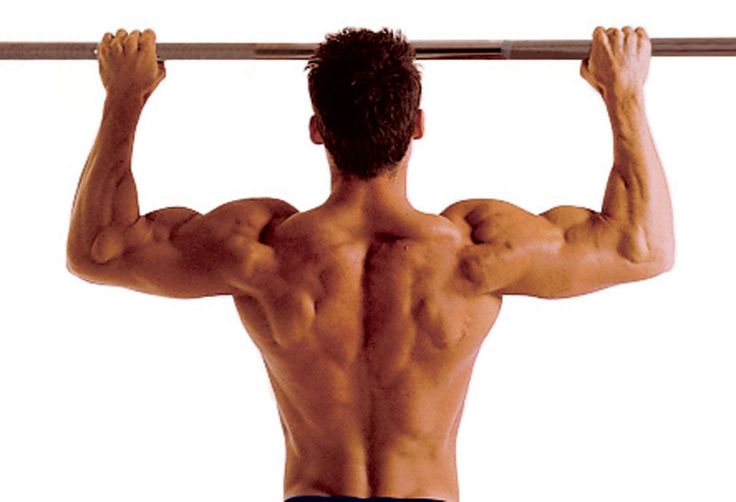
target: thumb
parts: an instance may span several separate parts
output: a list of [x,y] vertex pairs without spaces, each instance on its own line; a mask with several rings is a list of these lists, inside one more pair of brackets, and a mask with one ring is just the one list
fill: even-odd
[[157,82],[158,81],[159,82],[165,78],[166,76],[166,70],[165,66],[164,61],[160,60],[157,61],[158,73],[159,73]]
[[598,87],[598,85],[590,70],[589,63],[590,63],[589,58],[586,58],[581,61],[580,71],[580,75],[593,86]]
[[589,65],[589,57],[582,60],[580,68],[580,73],[583,79],[584,79],[598,92],[599,92],[602,96],[603,92],[602,88],[596,80],[590,70]]
[[589,58],[586,58],[581,61],[580,72],[581,76],[587,80],[590,74],[589,67]]

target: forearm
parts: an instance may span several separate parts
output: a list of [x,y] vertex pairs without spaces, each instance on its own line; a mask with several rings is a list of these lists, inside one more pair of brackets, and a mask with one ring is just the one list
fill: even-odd
[[[137,192],[131,169],[131,160],[135,131],[143,106],[143,99],[125,98],[108,95],[105,103],[102,121],[96,140],[83,171],[78,187],[73,207],[68,244],[68,252],[71,259],[93,259],[95,243],[103,231],[114,228],[121,229],[132,225],[139,217]],[[97,261],[104,261],[104,257],[97,257]]]
[[633,263],[659,262],[667,267],[671,266],[674,253],[674,243],[671,201],[666,178],[651,135],[646,115],[642,89],[627,92],[604,94],[613,133],[614,160],[603,204],[602,214],[619,234],[617,239],[618,251],[624,257]]

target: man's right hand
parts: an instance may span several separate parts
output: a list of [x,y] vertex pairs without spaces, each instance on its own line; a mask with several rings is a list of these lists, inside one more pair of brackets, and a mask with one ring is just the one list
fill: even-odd
[[635,30],[627,26],[621,30],[613,28],[606,30],[600,26],[594,30],[590,56],[581,62],[581,74],[604,98],[624,96],[640,92],[647,77],[651,50],[651,42],[645,30],[640,27]]
[[134,31],[129,34],[124,30],[118,30],[115,35],[106,33],[99,45],[99,57],[100,73],[103,84],[109,95],[113,95],[117,97],[141,98],[145,101],[164,78],[166,74],[163,62],[157,60],[155,33],[151,30],[147,30],[142,33],[138,31]]

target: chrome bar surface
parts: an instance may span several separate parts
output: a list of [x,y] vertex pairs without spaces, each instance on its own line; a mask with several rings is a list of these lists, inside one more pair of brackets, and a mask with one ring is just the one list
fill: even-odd
[[[418,60],[577,60],[586,58],[590,53],[591,40],[503,40],[499,41],[483,40],[421,40],[411,42],[416,49]],[[156,48],[160,60],[308,60],[318,45],[314,43],[159,43]],[[87,42],[0,42],[0,60],[84,60],[97,59],[97,43]],[[652,38],[652,56],[736,56],[736,38]]]

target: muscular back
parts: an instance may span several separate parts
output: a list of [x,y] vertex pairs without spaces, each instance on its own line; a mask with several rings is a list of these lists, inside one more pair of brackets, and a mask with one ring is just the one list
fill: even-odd
[[252,294],[236,297],[236,304],[246,327],[261,351],[278,403],[287,446],[286,495],[342,493],[355,496],[456,497],[455,440],[472,366],[481,344],[499,311],[500,297],[481,294],[462,272],[462,250],[469,244],[461,229],[443,217],[420,214],[370,221],[321,208],[292,216],[277,228],[268,242],[274,253],[273,267]]
[[603,213],[564,205],[536,216],[508,203],[491,200],[461,201],[435,217],[386,201],[376,205],[329,203],[302,214],[281,200],[253,199],[232,202],[203,215],[181,208],[164,209],[138,218],[131,226],[106,226],[91,242],[89,253],[76,253],[78,235],[70,233],[70,268],[82,278],[166,296],[191,297],[225,294],[233,296],[244,324],[261,351],[278,403],[286,444],[285,496],[338,494],[365,497],[439,498],[451,502],[458,500],[455,440],[472,367],[480,345],[498,315],[503,294],[520,294],[556,298],[582,294],[620,283],[652,277],[670,268],[671,248],[652,238],[649,232]]

